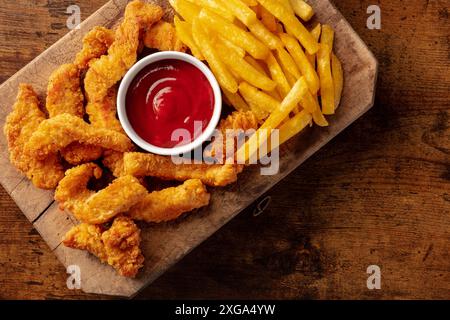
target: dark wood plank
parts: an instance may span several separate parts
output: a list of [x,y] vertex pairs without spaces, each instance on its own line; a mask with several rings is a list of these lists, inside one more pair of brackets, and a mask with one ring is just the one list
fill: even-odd
[[[256,218],[250,207],[140,294],[137,298],[447,298],[450,283],[449,266],[450,159],[448,146],[450,67],[448,33],[448,6],[446,1],[416,1],[382,3],[383,27],[379,32],[365,29],[366,9],[370,1],[335,1],[337,6],[381,61],[376,105],[372,110],[268,193],[273,198],[269,208]],[[1,240],[0,261],[2,289],[2,298],[86,298],[93,297],[65,289],[64,269],[6,193],[0,193],[1,212],[0,218]],[[38,4],[37,9],[28,7],[24,0],[0,7],[0,37],[4,44],[0,47],[1,79],[5,80],[68,30],[57,30],[58,35],[47,35],[51,23],[65,22],[62,9],[54,18],[46,11],[36,11],[24,20],[17,12],[42,9]],[[370,264],[379,264],[383,274],[381,291],[367,291],[365,269]],[[92,11],[101,5],[101,1],[79,1],[84,16],[92,5]],[[27,35],[32,32],[41,32],[49,41]]]

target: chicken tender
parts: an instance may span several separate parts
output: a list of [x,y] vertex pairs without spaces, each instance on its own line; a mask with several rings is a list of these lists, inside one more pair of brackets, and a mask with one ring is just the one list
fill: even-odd
[[100,26],[96,26],[89,32],[86,35],[83,39],[83,48],[76,56],[74,64],[81,70],[86,70],[92,60],[96,59],[105,54],[113,42],[114,40],[114,32],[111,30]]
[[211,186],[224,186],[237,181],[238,169],[233,165],[219,165],[197,164],[175,164],[170,157],[156,155],[147,153],[127,152],[124,156],[124,173],[138,177],[147,176],[152,176],[167,180],[173,180],[184,181],[190,179],[199,179],[205,184]]
[[97,165],[90,163],[73,168],[67,171],[65,176],[60,182],[55,193],[55,200],[59,202],[61,209],[66,209],[73,213],[77,219],[83,222],[91,224],[99,224],[107,222],[117,215],[127,211],[134,205],[138,203],[143,197],[147,195],[147,191],[139,182],[136,178],[128,175],[116,179],[108,186],[104,189],[97,192],[92,191],[87,188],[87,184],[92,177],[99,178],[103,172]]
[[210,200],[210,196],[202,182],[198,178],[185,181],[181,186],[168,188],[150,193],[141,201],[130,209],[128,213],[128,216],[135,220],[142,220],[146,222],[161,222],[173,220],[177,218],[182,214],[204,206],[208,205]]
[[62,114],[53,118],[42,121],[33,133],[25,146],[25,150],[39,159],[44,159],[50,155],[56,153],[65,147],[74,142],[91,145],[122,152],[130,150],[133,146],[131,142],[126,135],[109,129],[95,127],[85,122],[80,118],[67,114]]
[[115,177],[119,177],[125,175],[124,170],[124,160],[123,162],[124,153],[110,150],[106,150],[103,157],[102,162],[104,166],[110,170]]
[[87,107],[87,112],[90,118],[90,122],[95,125],[110,128],[120,127],[120,124],[116,117],[116,108],[104,103],[106,97],[111,94],[110,90],[125,74],[133,65],[136,61],[140,42],[140,37],[143,30],[161,19],[163,15],[163,9],[157,5],[145,3],[141,1],[136,0],[129,3],[126,8],[123,22],[118,27],[115,33],[114,41],[108,50],[108,54],[101,57],[91,63],[85,78],[85,90],[88,102]]
[[251,129],[258,129],[258,120],[252,111],[243,112],[241,111],[236,111],[221,121],[217,129],[220,131],[222,138],[212,142],[209,147],[209,152],[205,152],[207,156],[213,157],[220,163],[225,163],[228,157],[233,157],[230,162],[234,163],[234,156],[237,150],[237,138],[239,134]]
[[32,135],[37,129],[41,122],[45,120],[45,114],[39,109],[39,101],[37,95],[31,86],[26,84],[20,84],[17,99],[13,107],[13,111],[8,115],[4,128],[4,133],[6,137],[10,154],[10,160],[12,164],[29,178],[36,187],[46,189],[53,189],[64,176],[64,171],[57,154],[50,154],[44,157],[39,160],[25,152],[25,145]]
[[50,118],[60,114],[68,113],[82,118],[84,114],[84,108],[83,104],[84,98],[81,88],[80,70],[78,68],[75,64],[64,64],[55,70],[51,75],[49,79],[49,83],[47,88],[46,109],[48,110]]
[[140,231],[131,219],[123,216],[118,216],[114,221],[110,229],[104,232],[100,226],[82,223],[72,228],[65,236],[63,243],[65,246],[76,249],[85,250],[93,254],[99,258],[101,262],[107,263],[117,270],[122,276],[135,277],[139,270],[143,266],[144,258],[140,249]]
[[187,48],[177,37],[175,27],[170,23],[164,21],[160,21],[155,24],[149,29],[145,33],[143,41],[145,46],[149,48],[157,49],[161,51],[173,51],[186,52]]

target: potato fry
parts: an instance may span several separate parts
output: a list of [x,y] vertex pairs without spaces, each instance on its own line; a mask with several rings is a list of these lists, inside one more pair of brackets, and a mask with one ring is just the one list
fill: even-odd
[[[279,146],[290,139],[301,131],[307,126],[311,123],[312,117],[307,111],[303,110],[290,119],[280,126],[279,131]],[[270,147],[272,151],[276,145]]]
[[277,109],[275,109],[256,132],[245,144],[241,146],[237,152],[237,157],[238,163],[244,163],[257,152],[261,144],[266,142],[259,137],[268,137],[267,132],[278,127],[279,125],[289,114],[293,110],[308,91],[308,87],[305,80],[302,76],[296,83]]
[[242,0],[242,2],[244,2],[247,6],[251,7],[254,7],[258,5],[257,1],[255,0]]
[[248,105],[241,96],[237,93],[233,93],[225,89],[222,89],[223,92],[228,101],[237,111],[241,111],[245,112],[250,110],[250,108]]
[[200,7],[193,3],[186,0],[168,0],[171,5],[180,16],[187,22],[191,24],[192,24],[195,17],[197,17],[201,10],[201,7]]
[[291,87],[285,75],[277,61],[275,57],[271,54],[270,54],[266,60],[272,80],[276,82],[277,83],[277,87],[276,88],[281,97],[285,97],[289,92],[291,89]]
[[[313,36],[316,41],[319,41],[321,32],[321,25],[319,22],[311,31],[312,36]],[[310,54],[306,52],[307,53],[305,53],[309,61],[315,70],[316,67],[316,54]]]
[[335,109],[337,109],[340,103],[341,98],[343,89],[343,72],[342,65],[340,61],[334,53],[332,53],[331,60],[331,64],[333,81],[334,85],[335,92]]
[[320,88],[322,108],[322,113],[327,115],[334,114],[335,108],[334,86],[331,71],[330,54],[330,47],[326,44],[321,44],[317,57],[318,68],[318,72],[320,80],[321,87]]
[[295,13],[291,5],[290,0],[274,0],[279,2],[287,8],[285,9],[288,9],[291,14],[295,14]]
[[176,31],[177,36],[180,40],[182,42],[186,45],[188,46],[192,53],[196,58],[200,60],[204,60],[204,58],[201,52],[201,51],[196,44],[192,36],[192,27],[189,23],[185,21],[181,21],[176,15],[174,18],[174,23]]
[[259,5],[258,5],[260,12],[261,21],[263,24],[270,32],[275,33],[278,31],[277,26],[277,19],[268,11],[263,7]]
[[208,9],[224,18],[229,21],[232,22],[234,21],[234,15],[222,6],[222,4],[217,1],[213,0],[186,0],[202,8],[204,8]]
[[304,48],[309,52],[307,53],[313,54],[317,52],[319,48],[319,44],[317,42],[308,31],[300,21],[296,18],[294,14],[289,11],[281,2],[270,0],[257,0],[257,1],[283,23],[286,29],[290,31],[300,42]]
[[198,47],[200,47],[203,55],[206,59],[211,69],[222,87],[233,93],[236,93],[238,89],[238,85],[236,80],[233,76],[227,69],[223,62],[220,60],[218,55],[209,40],[209,35],[205,32],[204,27],[201,23],[200,19],[198,17],[194,18],[192,27],[193,31],[193,37]]
[[317,100],[311,93],[309,90],[304,96],[300,103],[301,106],[310,113],[314,113],[317,109],[320,109],[320,107]]
[[307,21],[309,21],[312,17],[314,15],[314,11],[312,7],[304,1],[300,0],[290,0],[290,3],[293,9],[297,16],[299,16],[302,20]]
[[273,111],[279,107],[280,102],[276,100],[269,95],[263,92],[252,86],[246,82],[242,82],[239,86],[239,92],[249,104],[253,104],[256,105],[263,110],[269,113]]
[[217,42],[216,46],[218,54],[224,63],[235,73],[242,79],[248,82],[258,88],[269,91],[275,89],[276,83],[263,73],[261,73],[250,64],[240,57],[231,49],[224,43]]
[[296,39],[286,34],[280,34],[281,39],[291,55],[293,59],[299,68],[302,74],[305,78],[308,84],[310,90],[314,95],[318,92],[320,84],[319,78],[314,68],[309,61]]
[[[262,60],[258,61],[254,59],[254,58],[250,56],[247,56],[243,59],[246,61],[261,73],[267,76],[269,75],[269,71],[268,71],[267,67]],[[276,88],[270,91],[263,91],[267,94],[278,101],[282,100],[281,99]]]
[[[324,127],[328,126],[330,124],[328,122],[322,113],[320,108],[317,108],[312,114],[312,115],[314,122],[315,123],[319,126]],[[314,98],[317,103],[318,103],[318,100],[317,96]]]
[[244,58],[246,54],[245,50],[240,47],[236,46],[235,44],[230,41],[226,39],[222,36],[220,35],[216,35],[213,39],[213,44],[215,45],[220,42],[224,43],[227,47],[235,52],[239,57]]
[[[257,19],[256,13],[252,10],[241,0],[216,0],[216,1],[221,3],[222,7],[226,9],[229,13],[236,17],[241,21],[247,26],[256,21]],[[194,0],[197,1],[199,0]]]
[[334,34],[334,30],[328,25],[323,25],[321,31],[321,36],[320,43],[322,44],[326,44],[329,48],[330,52],[334,51],[333,50]]
[[284,70],[292,75],[296,80],[300,78],[301,74],[296,64],[291,56],[284,48],[278,48],[276,52],[277,59],[280,63]]
[[263,23],[258,20],[248,26],[249,30],[253,33],[253,35],[268,47],[273,50],[282,47],[282,43],[279,38],[272,33],[265,27]]
[[204,24],[233,43],[242,48],[252,56],[257,59],[264,59],[269,53],[269,49],[249,32],[243,30],[214,13],[204,8],[200,13],[199,17]]

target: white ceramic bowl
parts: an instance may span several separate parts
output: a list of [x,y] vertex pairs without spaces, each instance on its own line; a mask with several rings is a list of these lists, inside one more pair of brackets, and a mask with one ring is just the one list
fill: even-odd
[[[152,153],[162,155],[179,155],[193,150],[200,146],[204,142],[211,137],[220,119],[222,104],[222,98],[220,88],[215,77],[208,67],[199,60],[192,56],[184,53],[172,51],[165,51],[152,54],[138,61],[125,75],[120,85],[117,98],[117,109],[120,122],[123,128],[130,139],[140,147],[145,150]],[[207,78],[213,90],[215,100],[213,114],[211,119],[208,125],[202,133],[202,134],[188,144],[171,148],[163,148],[150,144],[139,136],[131,125],[128,119],[126,109],[126,97],[129,86],[139,72],[148,65],[158,61],[168,59],[173,59],[185,61],[197,67]]]

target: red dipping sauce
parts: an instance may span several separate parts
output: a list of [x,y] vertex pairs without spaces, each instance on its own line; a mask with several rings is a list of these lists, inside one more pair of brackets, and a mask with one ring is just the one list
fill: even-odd
[[[207,127],[212,117],[215,103],[213,90],[206,76],[195,66],[187,62],[174,59],[165,59],[150,64],[140,71],[130,84],[126,96],[126,111],[128,119],[136,134],[149,143],[158,147],[167,148],[188,144],[200,135]],[[172,133],[177,129],[185,129],[190,133],[191,141],[171,141]],[[201,121],[201,126],[194,127],[194,121]]]

